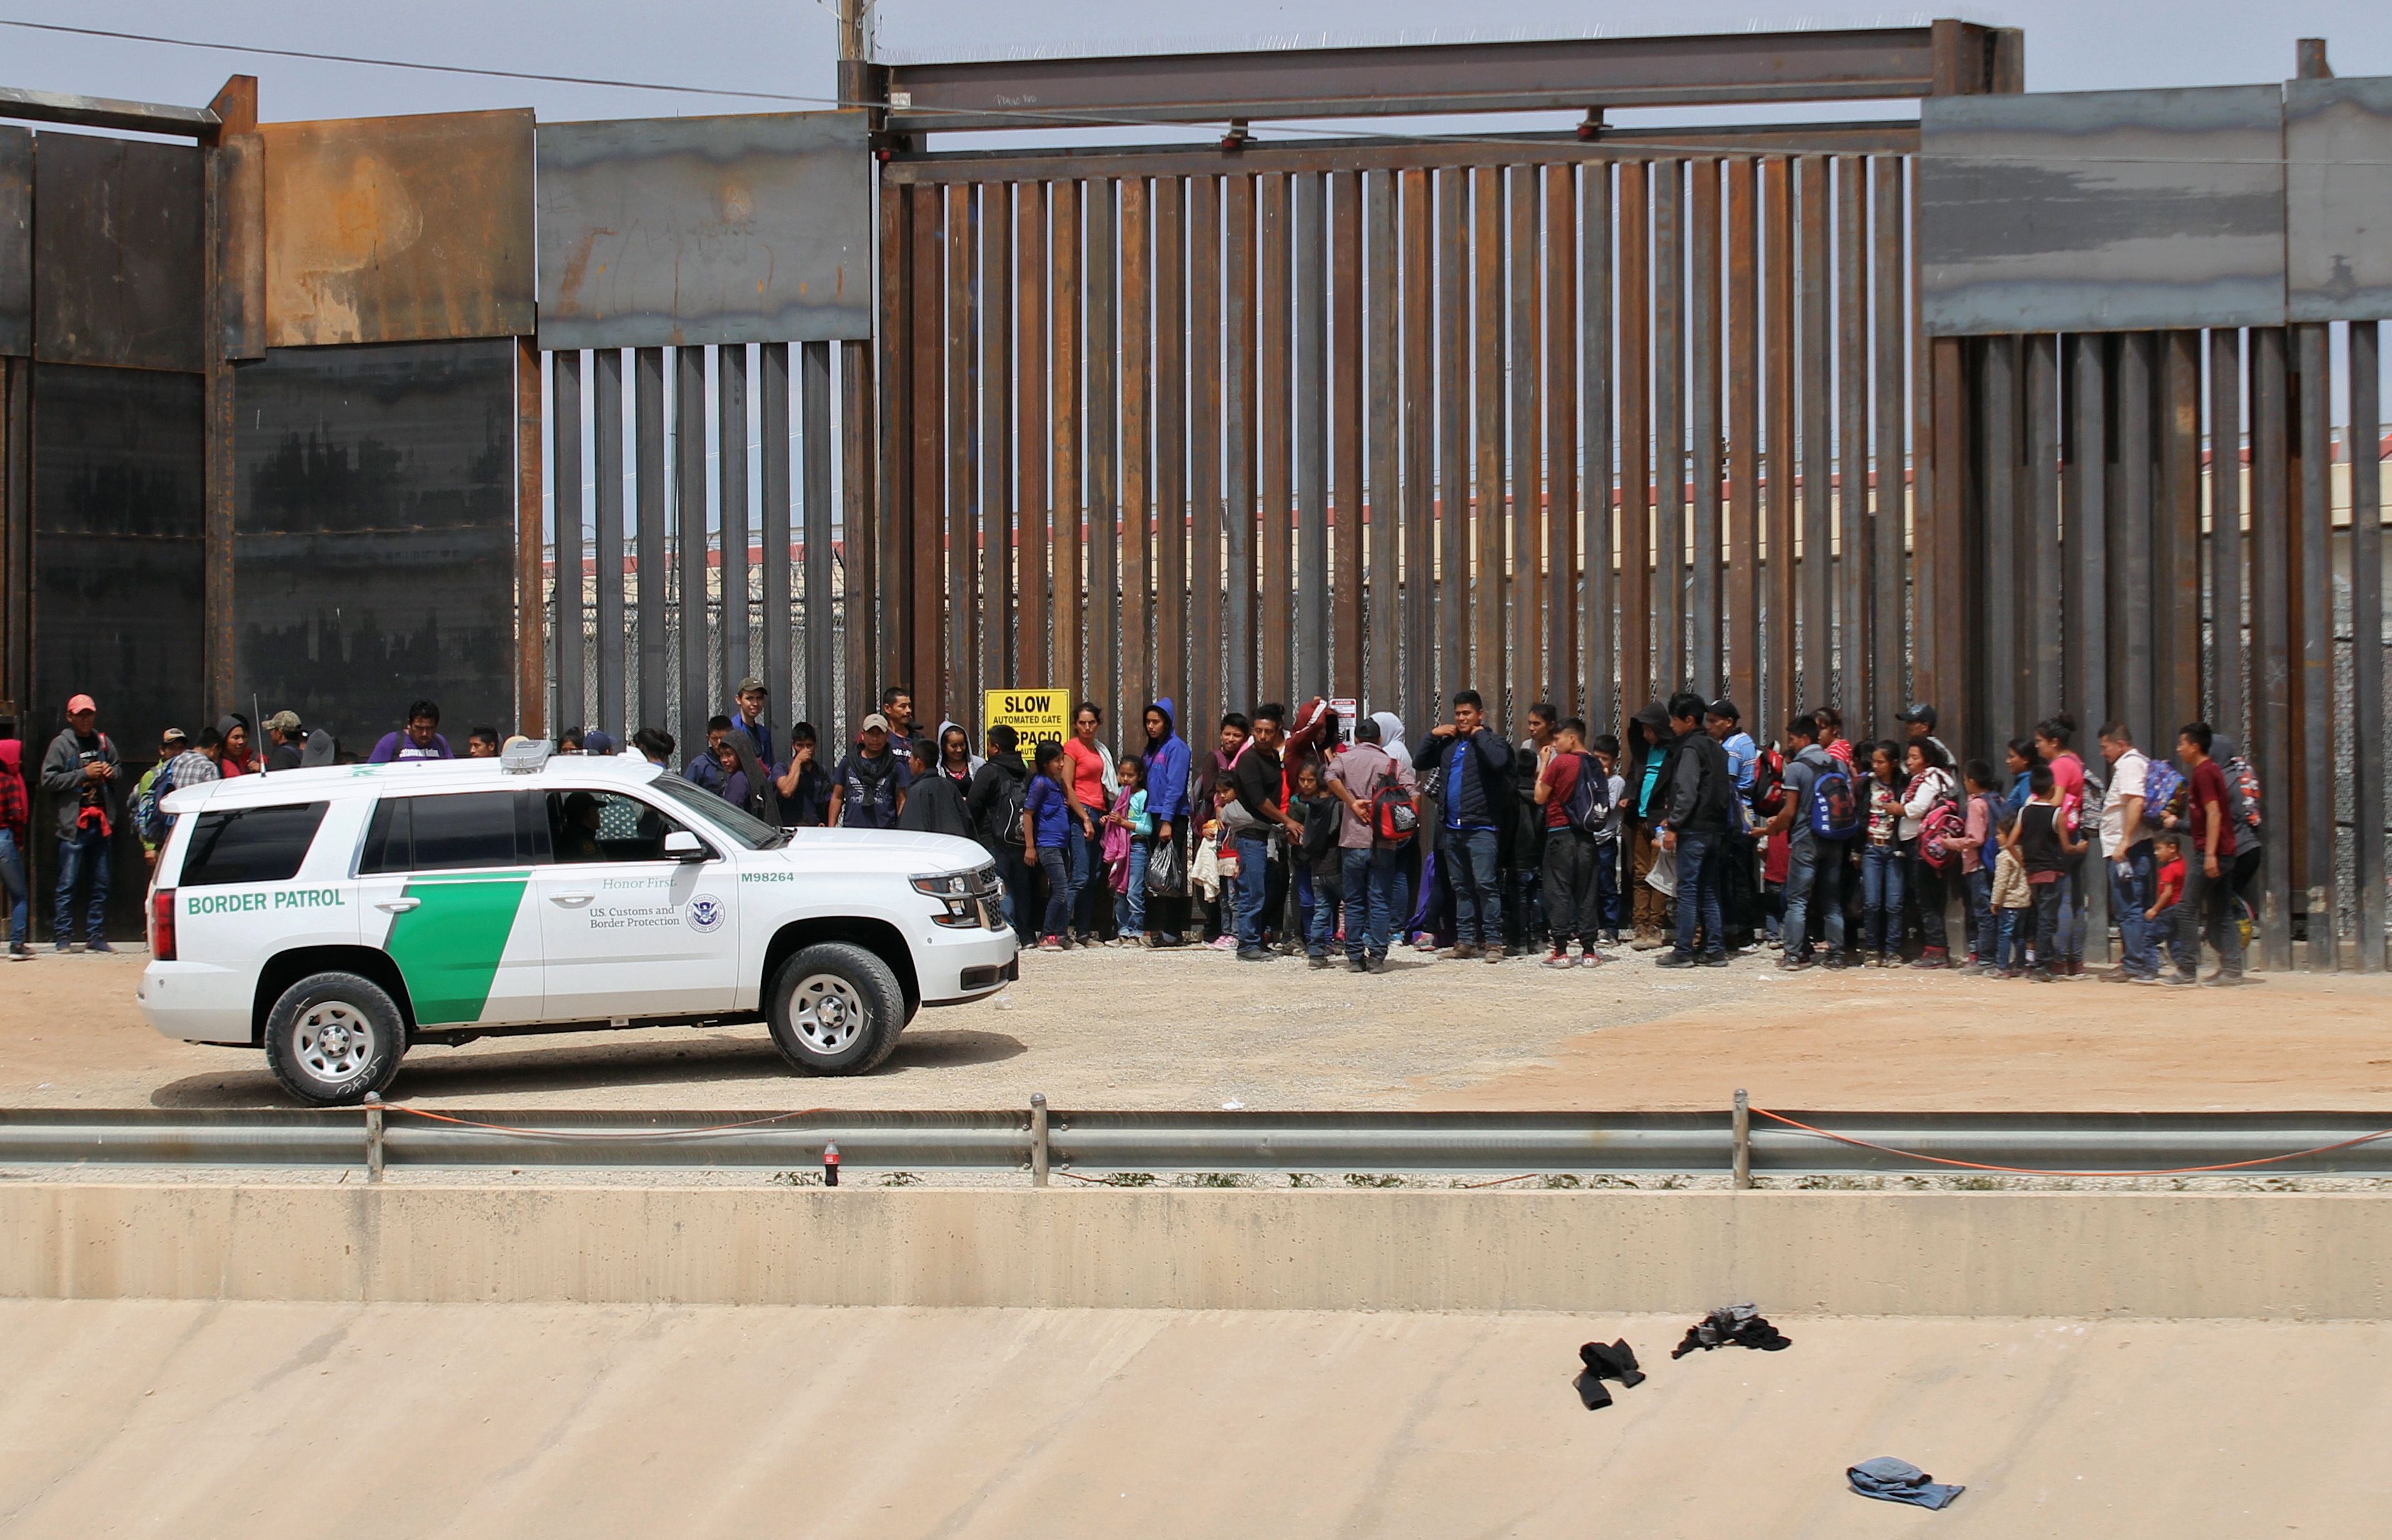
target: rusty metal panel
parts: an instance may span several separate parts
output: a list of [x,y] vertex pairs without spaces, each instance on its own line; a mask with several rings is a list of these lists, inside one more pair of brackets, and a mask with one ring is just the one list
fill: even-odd
[[1923,105],[1918,220],[1926,328],[1937,335],[2274,324],[2285,316],[2284,126],[2278,86],[2255,86],[1937,98]]
[[0,124],[0,355],[28,356],[32,352],[32,219],[33,139],[29,130]]
[[216,207],[214,230],[218,276],[214,319],[219,357],[246,360],[262,357],[266,350],[265,158],[263,141],[255,132],[229,136],[214,149],[208,163]]
[[259,130],[266,149],[266,343],[273,347],[528,335],[534,327],[533,117],[529,109],[494,111],[265,124]]
[[420,696],[440,702],[452,743],[475,724],[506,727],[515,720],[516,348],[506,340],[278,351],[236,374],[238,700],[294,710],[360,754]]
[[202,367],[204,203],[202,155],[195,148],[65,134],[43,135],[35,154],[34,267],[43,277],[35,291],[34,354],[44,361],[195,371]]
[[540,334],[549,347],[870,338],[872,330],[870,162],[863,111],[828,111],[541,124],[538,131]]
[[2392,314],[2392,78],[2294,80],[2283,88],[2288,316],[2294,321],[2376,318]]

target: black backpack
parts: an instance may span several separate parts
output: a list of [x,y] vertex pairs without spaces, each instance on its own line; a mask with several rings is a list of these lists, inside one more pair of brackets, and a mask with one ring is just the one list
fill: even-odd
[[997,779],[997,793],[988,803],[981,833],[984,842],[998,848],[1015,848],[1020,845],[1022,821],[1026,805],[1027,776],[1015,777],[1004,767],[989,766]]

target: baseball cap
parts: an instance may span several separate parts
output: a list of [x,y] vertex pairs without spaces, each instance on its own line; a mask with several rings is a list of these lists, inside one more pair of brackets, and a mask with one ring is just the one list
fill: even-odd
[[1908,709],[1897,714],[1897,720],[1906,723],[1915,723],[1932,729],[1937,723],[1937,712],[1931,705],[1921,703],[1912,705]]
[[71,697],[66,707],[67,714],[71,716],[84,711],[97,711],[97,706],[93,697],[86,693],[79,693]]
[[863,720],[858,730],[859,733],[867,732],[877,728],[884,731],[890,731],[890,725],[885,715],[876,712],[866,716]]
[[1740,720],[1740,712],[1732,699],[1723,696],[1710,703],[1706,709],[1710,717],[1732,721]]
[[172,743],[188,744],[188,740],[187,733],[179,728],[168,727],[162,732],[160,741],[162,744]]
[[286,709],[268,716],[263,725],[265,729],[288,734],[298,731],[301,726],[301,720],[294,712]]
[[763,680],[758,677],[750,675],[743,678],[738,681],[734,694],[744,694],[752,692],[768,692]]

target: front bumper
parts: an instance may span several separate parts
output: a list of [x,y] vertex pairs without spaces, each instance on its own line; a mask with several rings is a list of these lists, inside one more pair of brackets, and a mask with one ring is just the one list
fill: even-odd
[[916,948],[916,964],[922,1003],[929,1007],[982,998],[994,992],[1018,975],[1018,941],[1011,930],[975,929],[965,931],[936,930]]

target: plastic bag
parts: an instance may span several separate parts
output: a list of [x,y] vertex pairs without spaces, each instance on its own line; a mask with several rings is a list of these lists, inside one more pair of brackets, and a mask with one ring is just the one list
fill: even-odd
[[1672,898],[1676,897],[1679,888],[1675,848],[1658,850],[1653,865],[1644,880],[1649,886],[1664,895]]
[[1146,892],[1151,898],[1176,898],[1185,891],[1186,874],[1183,857],[1176,841],[1158,841],[1150,850],[1145,875]]

